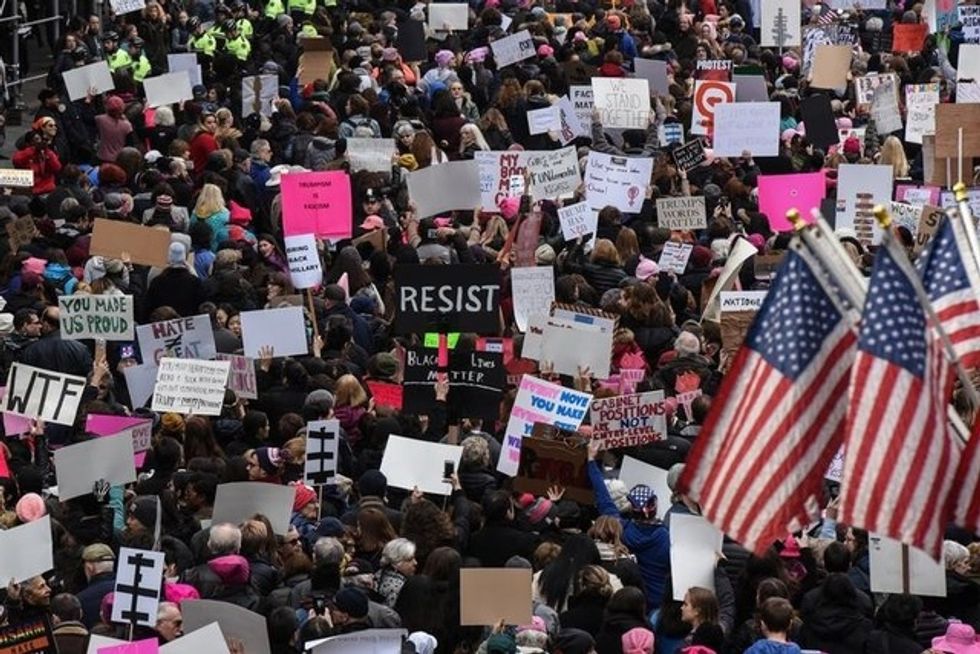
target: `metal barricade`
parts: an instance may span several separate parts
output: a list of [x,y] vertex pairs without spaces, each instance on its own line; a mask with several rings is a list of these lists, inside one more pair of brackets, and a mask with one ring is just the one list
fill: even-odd
[[[53,23],[53,39],[52,48],[55,55],[57,44],[61,37],[61,22],[64,16],[60,14],[59,0],[51,0],[50,16],[35,20],[29,21],[19,14],[19,2],[15,0],[6,0],[0,5],[4,15],[0,16],[0,24],[11,23],[9,33],[12,37],[11,50],[11,61],[5,63],[5,91],[8,106],[16,110],[22,107],[23,84],[47,78],[47,73],[38,74],[25,77],[21,76],[21,37],[19,32],[22,28],[42,26]],[[77,0],[71,0],[72,7],[77,7]]]

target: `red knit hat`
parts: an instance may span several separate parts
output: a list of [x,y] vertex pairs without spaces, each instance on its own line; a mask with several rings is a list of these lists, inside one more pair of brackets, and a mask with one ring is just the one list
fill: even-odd
[[317,501],[317,495],[315,491],[309,487],[304,485],[297,485],[293,507],[293,511],[297,512],[301,510],[310,503]]

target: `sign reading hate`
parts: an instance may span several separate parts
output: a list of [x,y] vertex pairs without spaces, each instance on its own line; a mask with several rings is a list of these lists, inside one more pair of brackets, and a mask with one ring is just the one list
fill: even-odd
[[84,295],[76,294],[69,296],[63,295],[58,297],[62,338],[71,339],[97,338],[110,341],[133,340],[134,329],[133,308],[133,297],[129,295]]
[[173,319],[136,327],[136,334],[144,363],[156,363],[165,356],[194,359],[209,359],[214,357],[217,352],[209,315],[200,315],[191,317]]
[[599,444],[600,449],[610,449],[642,445],[667,438],[666,410],[664,403],[664,392],[660,390],[641,394],[625,395],[602,399],[594,399],[591,404],[591,422],[593,426],[593,440]]

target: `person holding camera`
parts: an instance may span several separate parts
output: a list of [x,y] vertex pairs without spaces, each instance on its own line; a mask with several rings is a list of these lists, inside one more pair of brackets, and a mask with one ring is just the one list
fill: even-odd
[[63,165],[52,145],[57,133],[57,124],[53,118],[45,116],[36,120],[32,126],[32,131],[25,136],[19,148],[14,154],[12,159],[15,167],[21,169],[31,169],[34,173],[33,194],[38,195],[44,195],[54,190],[57,176]]

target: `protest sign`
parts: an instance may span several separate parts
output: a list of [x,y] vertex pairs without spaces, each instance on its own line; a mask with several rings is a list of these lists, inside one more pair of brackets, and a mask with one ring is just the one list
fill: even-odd
[[70,69],[61,73],[70,101],[85,99],[90,93],[95,96],[113,90],[115,86],[108,65],[105,61],[99,61],[91,64]]
[[657,220],[658,227],[674,230],[692,230],[703,229],[707,227],[705,200],[704,196],[679,196],[659,198],[656,200]]
[[761,44],[764,48],[768,46],[783,48],[801,45],[801,4],[796,0],[767,0],[761,3],[761,23],[760,28]]
[[428,5],[429,26],[435,31],[450,31],[457,30],[464,31],[468,28],[469,6],[465,3],[437,3],[433,2]]
[[347,139],[347,155],[352,172],[363,170],[374,172],[390,173],[392,165],[392,157],[396,152],[395,140],[390,138],[370,138],[352,137]]
[[558,116],[559,120],[558,124],[559,138],[563,146],[567,145],[577,137],[588,135],[588,127],[582,124],[568,96],[562,96],[557,103]]
[[766,291],[720,291],[720,309],[722,313],[733,311],[751,311],[755,312],[759,310],[767,293]]
[[871,109],[871,116],[875,123],[878,134],[885,135],[901,130],[903,126],[898,104],[898,86],[890,76],[875,89]]
[[403,406],[403,388],[401,384],[369,380],[365,381],[371,396],[375,401],[376,406],[389,407],[397,410],[401,410]]
[[913,251],[917,254],[921,253],[925,246],[938,229],[939,225],[944,215],[942,208],[928,204],[923,206],[919,224],[916,233],[916,239]]
[[297,289],[304,289],[319,286],[322,282],[322,270],[315,236],[310,234],[288,236],[284,237],[285,253],[288,261],[290,276],[293,286]]
[[163,267],[168,266],[168,255],[171,239],[169,230],[100,218],[96,218],[90,244],[90,254],[119,259],[123,253],[128,253],[133,264]]
[[654,492],[658,501],[658,515],[663,517],[671,503],[671,492],[667,483],[667,470],[655,466],[627,455],[623,457],[618,479],[623,482],[628,490],[639,484],[648,485]]
[[535,56],[535,46],[532,38],[527,30],[523,30],[517,33],[495,40],[490,43],[495,63],[498,70],[528,58]]
[[592,396],[587,393],[572,390],[525,374],[521,379],[516,399],[507,424],[505,439],[497,467],[498,471],[513,477],[517,471],[520,460],[521,440],[531,433],[535,423],[544,423],[569,431],[577,430],[584,418]]
[[244,482],[221,483],[217,487],[213,511],[212,524],[225,522],[237,525],[257,513],[268,517],[276,534],[283,535],[288,532],[295,492],[295,487],[248,481]]
[[[890,203],[890,212],[894,226],[899,227],[903,227],[908,230],[911,236],[915,239],[922,212],[922,206],[906,203],[894,201]],[[878,243],[875,244],[880,244],[880,236],[878,236]]]
[[388,628],[390,629],[370,629],[358,630],[306,643],[304,648],[312,654],[403,654],[403,644],[408,634],[405,629]]
[[530,176],[530,193],[533,201],[550,200],[572,196],[581,184],[582,181],[575,147],[571,146],[559,150],[547,151],[534,151],[526,152],[526,162],[527,170]]
[[598,213],[586,201],[558,208],[558,215],[564,240],[570,241],[574,240],[581,236],[595,235],[597,227]]
[[957,104],[980,103],[980,82],[972,80],[963,80],[956,83],[956,96],[955,101]]
[[958,4],[958,20],[962,27],[963,37],[967,43],[980,43],[980,5],[974,5]]
[[159,650],[159,645],[156,637],[152,637],[147,639],[130,642],[126,642],[116,645],[110,645],[106,647],[102,647],[97,650],[98,654],[158,654]]
[[663,61],[641,58],[637,58],[633,61],[635,77],[646,80],[648,84],[651,97],[656,96],[667,95],[669,86],[668,83],[667,62]]
[[441,332],[454,331],[484,333],[497,333],[499,320],[500,286],[499,271],[494,266],[472,265],[458,265],[453,267],[453,276],[447,276],[439,266],[401,265],[395,268],[394,279],[395,283],[396,311],[395,326],[398,333],[437,331]]
[[931,185],[918,186],[910,184],[896,184],[894,197],[896,201],[908,203],[921,206],[928,204],[936,205],[940,203],[940,187]]
[[[330,39],[323,37],[305,37],[300,39],[303,52],[299,60],[298,80],[301,85],[311,84],[318,79],[326,81],[332,79],[336,69],[335,54],[332,49],[332,44]],[[399,40],[412,36],[414,31],[409,27],[403,32],[399,30]],[[409,25],[415,25],[422,26],[421,22],[415,21],[408,21]]]
[[532,573],[531,569],[506,568],[461,568],[459,574],[460,610],[460,625],[494,626],[502,619],[505,623],[518,625],[529,624],[532,616]]
[[557,438],[539,437],[554,429],[547,425],[537,424],[532,432],[533,436],[524,438],[521,445],[520,464],[512,485],[516,491],[529,493],[540,496],[546,495],[549,488],[556,485],[565,489],[565,498],[586,505],[594,504],[594,493],[587,472],[587,448],[584,441],[575,443]]
[[163,356],[192,359],[209,359],[214,357],[217,351],[209,315],[190,316],[144,325],[138,325],[135,329],[143,362],[156,364]]
[[776,102],[747,102],[745,103],[723,103],[716,106],[714,118],[716,129],[714,135],[713,150],[714,156],[733,157],[740,157],[746,152],[759,157],[779,155],[780,121],[780,104]]
[[594,107],[599,111],[601,124],[606,128],[645,129],[649,125],[650,107],[649,85],[646,79],[592,77],[592,81]]
[[30,418],[34,418],[63,425],[73,425],[86,381],[85,378],[34,367],[19,363],[13,363],[8,374],[5,394],[3,400],[3,411]]
[[302,356],[309,353],[309,345],[307,340],[306,323],[303,307],[290,306],[285,308],[248,311],[240,313],[244,355],[256,359],[261,358],[261,348],[272,347],[274,357],[295,356]]
[[764,76],[760,74],[736,74],[733,75],[732,80],[736,88],[736,102],[742,103],[747,102],[769,102],[769,92],[767,82]]
[[227,388],[235,392],[240,399],[257,399],[257,381],[255,367],[252,359],[245,356],[219,353],[215,356],[217,360],[230,362],[230,373]]
[[183,70],[153,77],[149,77],[143,80],[143,85],[147,100],[147,106],[154,108],[184,102],[182,101],[193,99],[192,87],[188,70]]
[[580,123],[585,127],[588,133],[592,123],[592,113],[594,106],[593,90],[591,85],[571,85],[569,88],[569,98],[573,106]]
[[540,315],[546,315],[555,297],[554,278],[554,268],[550,266],[514,268],[511,272],[512,289],[515,321],[520,331],[527,331],[528,317]]
[[[178,638],[161,646],[159,650],[159,654],[198,654],[203,651],[212,654],[230,654],[226,640],[217,622],[213,622],[205,626],[191,631],[185,621],[184,626],[184,634]],[[91,650],[86,654],[92,654]]]
[[561,127],[558,105],[553,105],[545,108],[527,111],[527,119],[529,130],[529,134],[534,135],[546,133],[550,131],[558,131]]
[[577,376],[580,370],[588,369],[595,377],[602,379],[608,377],[612,350],[613,333],[609,330],[604,330],[597,326],[551,317],[545,322],[539,361],[549,361],[556,373]]
[[55,467],[57,474],[59,499],[65,500],[91,493],[95,481],[103,479],[111,484],[122,485],[136,480],[133,437],[123,434],[94,439],[66,446],[57,450],[54,455]]
[[[902,545],[899,541],[870,532],[868,538],[870,586],[873,593],[908,593],[921,596],[947,597],[947,579],[945,565],[942,561],[934,561],[930,555],[917,548],[909,547],[907,561],[909,567],[906,571],[903,560]],[[903,581],[907,577],[909,584],[908,589],[903,588]]]
[[[29,244],[32,240],[36,231],[36,226],[33,217],[29,215],[7,221],[6,230],[11,251],[18,251],[23,246]],[[33,171],[25,171],[30,173],[31,181],[31,185],[33,185]],[[14,172],[5,170],[2,173]]]
[[859,106],[866,108],[870,106],[874,98],[874,90],[886,80],[892,80],[894,82],[897,77],[894,73],[869,73],[869,74],[857,77],[854,81],[856,98]]
[[220,415],[231,362],[225,361],[209,361],[194,359],[181,359],[165,357],[158,361],[158,368],[151,409],[162,412],[193,413],[200,415]]
[[61,337],[67,339],[77,339],[96,338],[111,341],[125,340],[129,341],[133,340],[134,329],[133,308],[133,295],[84,295],[76,294],[69,296],[63,295],[58,298],[60,315]]
[[[276,75],[254,75],[242,78],[241,84],[242,102],[242,114],[243,118],[256,114],[269,118],[273,113],[273,103],[277,96],[278,90],[278,79]],[[200,76],[200,65],[196,66],[197,76]],[[192,72],[192,82],[194,76]]]
[[838,184],[836,228],[851,228],[855,230],[858,240],[867,246],[874,241],[874,231],[878,229],[873,213],[874,206],[879,204],[886,205],[890,202],[893,179],[893,171],[890,165],[841,164],[838,170]]
[[156,364],[140,364],[134,366],[124,367],[123,374],[133,407],[144,407],[152,395],[155,384],[156,372]]
[[15,527],[0,531],[0,578],[19,583],[53,569],[53,549],[50,516],[46,515],[40,518]]
[[[168,72],[175,73],[182,71],[187,71],[192,87],[203,83],[202,76],[201,67],[198,61],[196,53],[176,53],[167,55]],[[275,75],[263,76],[266,77],[271,77],[275,80]]]
[[[714,576],[717,563],[722,551],[723,533],[702,517],[694,515],[678,514],[671,516],[670,527],[670,550],[673,600],[681,601],[691,587],[699,587],[715,591]],[[668,504],[658,505],[665,512]]]
[[646,190],[650,182],[653,164],[653,158],[619,157],[590,150],[585,176],[586,200],[591,207],[599,211],[606,206],[614,206],[626,213],[638,213],[642,206]]
[[850,69],[852,50],[851,45],[818,45],[814,53],[811,87],[826,89],[844,89],[847,85],[847,75]]
[[[940,103],[935,108],[935,157],[940,158],[954,159],[953,170],[957,169],[955,160],[959,155],[959,135],[962,129],[962,157],[975,157],[980,156],[980,129],[976,129],[980,122],[980,104],[962,104]],[[980,51],[976,56],[980,60]]]
[[[30,169],[20,170],[6,168],[0,170],[0,187],[19,188],[32,188],[34,181],[34,171]],[[33,219],[30,215],[19,218],[15,218],[7,223],[7,229],[8,235],[10,235],[12,226],[16,224],[22,225],[29,223],[31,228],[30,233],[32,236],[34,224]],[[30,242],[30,237],[25,241],[17,242],[11,241],[11,247],[18,247]]]
[[516,195],[511,186],[512,181],[519,180],[522,184],[525,175],[528,171],[528,159],[531,153],[526,151],[516,152],[493,152],[482,151],[475,153],[474,159],[479,171],[480,204],[484,210],[498,212],[500,203],[503,199]]
[[304,482],[312,487],[335,483],[338,463],[338,446],[340,439],[340,425],[337,419],[312,421],[307,424],[304,476]]
[[[452,413],[461,417],[478,418],[492,421],[499,417],[499,406],[505,381],[505,373],[502,353],[465,350],[452,350],[449,355],[448,366],[449,394],[447,401]],[[403,408],[410,413],[429,414],[436,406],[435,391],[438,369],[438,349],[407,348],[405,358],[403,388]]]
[[696,80],[695,82],[690,133],[696,135],[711,135],[713,131],[715,109],[720,104],[735,102],[736,87],[734,83],[712,80]]
[[806,139],[816,146],[826,149],[839,143],[840,137],[831,103],[830,95],[818,93],[809,96],[802,101],[801,108],[801,113],[806,129]]
[[734,241],[721,272],[717,277],[708,298],[702,302],[703,310],[702,320],[719,321],[720,306],[717,300],[721,292],[728,290],[733,287],[743,263],[758,253],[757,248],[744,238],[739,238]]
[[116,570],[111,617],[112,622],[150,627],[156,626],[157,620],[157,612],[162,592],[165,557],[164,552],[122,547],[119,551],[119,559]]
[[[481,205],[482,199],[480,193],[481,186],[479,168],[476,161],[454,161],[417,170],[408,174],[407,185],[409,196],[416,205],[418,218],[423,218],[451,210],[470,210]],[[497,211],[500,207],[494,206],[492,210]]]
[[398,23],[397,39],[395,45],[405,62],[421,62],[427,60],[425,26],[422,21],[409,19]]
[[35,617],[11,621],[0,627],[0,654],[51,654],[58,651],[58,646],[53,635],[50,615],[46,612]]
[[153,425],[152,420],[134,417],[96,414],[88,414],[85,427],[87,433],[95,434],[101,436],[111,436],[118,435],[130,437],[133,443],[134,461],[138,467],[145,456],[145,452],[151,448],[152,429]]
[[730,356],[734,356],[738,349],[742,344],[749,328],[766,295],[766,291],[723,291],[719,294],[720,300],[720,321],[722,344],[723,351],[727,352]]
[[923,136],[935,134],[935,124],[936,106],[939,102],[939,83],[929,83],[927,84],[911,84],[906,87],[906,103],[907,117],[905,133],[905,141],[921,144]]
[[[271,654],[266,618],[261,614],[225,601],[213,600],[184,600],[180,605],[183,621],[183,629],[193,635],[215,622],[220,629],[220,633],[223,637],[222,642],[226,639],[240,642],[243,649],[239,654]],[[195,651],[218,654],[209,649]],[[254,513],[264,513],[257,508]],[[222,487],[229,484],[218,485],[219,491]],[[177,644],[185,636],[174,641]],[[277,535],[285,532],[276,530]]]
[[424,492],[440,495],[449,495],[452,490],[451,484],[444,480],[445,462],[451,462],[454,470],[458,470],[462,450],[462,446],[428,442],[390,434],[385,448],[380,469],[387,479],[390,487],[400,488],[410,490],[417,487]]
[[707,158],[702,139],[695,139],[685,144],[677,147],[673,149],[672,154],[674,160],[679,170],[687,172],[701,165],[707,161]]
[[600,449],[612,449],[624,447],[633,447],[667,439],[666,409],[664,403],[664,392],[661,390],[639,394],[632,394],[593,400],[590,407],[591,423],[593,427],[592,440],[598,442]]
[[695,62],[695,80],[709,80],[725,82],[730,82],[733,73],[734,61],[727,59],[700,59]]
[[826,182],[823,172],[786,175],[759,175],[758,183],[759,211],[767,216],[771,230],[777,231],[793,231],[793,226],[786,217],[787,212],[794,208],[807,223],[814,222],[810,211],[820,208],[820,203],[826,194]]
[[281,177],[283,234],[289,236],[304,234],[313,234],[320,238],[336,240],[350,237],[352,233],[352,208],[350,178],[345,171],[323,171],[304,173],[291,173]]
[[980,81],[980,44],[962,43],[959,48],[959,52],[957,72],[957,81],[966,80]]
[[893,32],[892,51],[898,53],[917,53],[921,52],[923,47],[925,38],[928,32],[928,26],[924,23],[895,23],[892,27]]
[[693,250],[693,245],[688,243],[679,243],[671,241],[665,243],[658,263],[659,267],[663,270],[669,271],[679,275],[685,272],[688,260]]
[[110,0],[110,5],[115,15],[119,16],[137,11],[142,11],[145,7],[145,0]]

